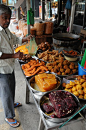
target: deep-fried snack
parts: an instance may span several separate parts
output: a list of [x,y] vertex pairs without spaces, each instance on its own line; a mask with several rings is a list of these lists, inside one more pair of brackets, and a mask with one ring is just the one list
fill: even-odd
[[86,81],[85,79],[80,79],[80,82],[81,84]]
[[74,91],[73,93],[75,96],[79,96],[79,95],[78,91]]
[[57,72],[58,75],[61,75],[61,72]]
[[71,65],[70,63],[69,67],[70,69],[74,69],[74,65]]
[[83,88],[86,88],[86,83],[85,81],[82,85]]
[[70,65],[76,65],[72,62],[70,62]]
[[45,62],[41,61],[41,62],[38,60],[29,60],[31,61],[26,64],[22,65],[22,69],[23,69],[25,75],[27,76],[31,76],[37,74],[38,72],[42,73],[43,72],[48,71],[48,69],[45,65]]
[[81,76],[77,76],[77,78],[79,81],[82,77]]
[[86,80],[86,75],[83,75],[82,78]]
[[83,90],[86,95],[86,88],[83,89]]
[[79,95],[79,98],[83,99],[84,98],[83,95]]
[[75,69],[71,70],[74,72],[72,73],[76,73],[77,70]]
[[60,72],[64,72],[64,69],[62,68],[60,68]]
[[84,96],[84,99],[86,99],[86,93]]
[[66,89],[63,90],[70,92],[71,92],[71,89],[64,88]]
[[66,69],[68,68],[68,65],[64,65],[63,68]]
[[68,74],[70,73],[70,69],[69,68],[65,70],[65,73]]
[[69,62],[66,60],[65,60],[63,61],[63,65],[65,65]]
[[68,89],[72,87],[69,82],[67,85],[66,83],[66,88]]
[[79,89],[78,92],[79,94],[83,94],[84,93],[83,90]]
[[66,75],[65,72],[62,72],[62,75]]
[[73,92],[77,90],[76,87],[73,87],[72,89],[72,93]]
[[78,85],[76,85],[77,90],[82,89],[82,87],[79,83]]
[[70,80],[70,85],[73,86],[75,85],[75,83],[71,81]]
[[66,83],[62,83],[62,87],[66,87]]

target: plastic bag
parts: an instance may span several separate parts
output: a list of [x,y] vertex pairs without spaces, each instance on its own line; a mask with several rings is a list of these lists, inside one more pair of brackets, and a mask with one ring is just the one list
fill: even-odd
[[35,38],[34,38],[30,39],[30,41],[29,46],[26,45],[27,50],[28,48],[29,55],[34,56],[36,54],[38,47],[36,43]]

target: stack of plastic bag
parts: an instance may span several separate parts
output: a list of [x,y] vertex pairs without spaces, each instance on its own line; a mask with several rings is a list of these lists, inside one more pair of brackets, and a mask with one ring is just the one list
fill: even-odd
[[36,43],[35,38],[31,38],[30,41],[29,46],[26,45],[27,50],[28,48],[29,55],[34,56],[36,54],[38,47]]

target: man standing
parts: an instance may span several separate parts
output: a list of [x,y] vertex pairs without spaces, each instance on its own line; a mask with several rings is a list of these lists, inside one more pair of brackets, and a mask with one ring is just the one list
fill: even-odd
[[5,116],[5,120],[10,126],[15,127],[17,127],[21,124],[13,118],[15,117],[14,107],[20,106],[22,104],[18,103],[14,103],[15,93],[15,81],[14,68],[15,58],[21,58],[23,57],[23,53],[20,52],[20,51],[14,54],[13,45],[19,44],[23,44],[22,43],[27,41],[30,40],[31,35],[30,35],[27,37],[23,38],[19,38],[14,35],[9,31],[8,27],[10,23],[11,15],[11,11],[9,7],[3,4],[0,4],[0,82],[1,98],[4,110]]

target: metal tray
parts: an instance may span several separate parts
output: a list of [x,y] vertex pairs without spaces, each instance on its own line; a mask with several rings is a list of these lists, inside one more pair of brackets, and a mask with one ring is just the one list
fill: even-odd
[[[45,94],[46,93],[48,93],[46,92],[41,92],[38,87],[35,83],[35,76],[33,76],[29,81],[30,87],[34,93],[35,94],[39,96],[41,96]],[[59,81],[59,84],[57,84],[56,88],[55,87],[54,91],[56,89],[60,89],[59,88],[61,84],[61,78],[55,75],[57,80]],[[51,91],[47,91],[49,92],[52,91],[53,91],[53,90],[49,90]],[[53,74],[55,73],[51,73],[49,74]]]
[[[77,80],[77,76],[80,76],[78,75],[70,75],[72,76],[68,76],[62,79],[64,80],[61,82],[69,83],[71,81]],[[78,99],[85,101],[86,101],[86,99],[80,98]]]
[[[47,120],[51,122],[58,123],[63,122],[67,120],[72,116],[74,116],[72,115],[80,109],[80,104],[79,100],[76,96],[71,93],[71,95],[72,95],[74,99],[77,104],[77,109],[75,110],[70,114],[68,114],[68,116],[62,118],[58,118],[57,116],[57,118],[53,118],[51,117],[43,111],[42,106],[43,103],[49,102],[49,97],[48,99],[49,95],[50,92],[47,92],[47,93],[43,95],[40,99],[39,105],[41,110],[43,114],[46,118]],[[67,92],[64,90],[53,90],[56,91],[62,91]]]

